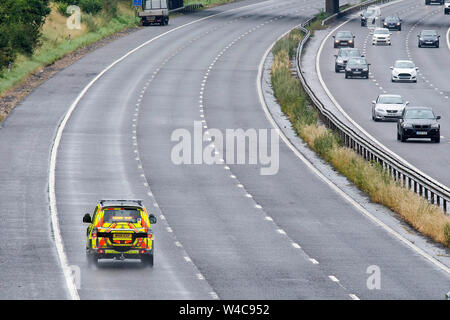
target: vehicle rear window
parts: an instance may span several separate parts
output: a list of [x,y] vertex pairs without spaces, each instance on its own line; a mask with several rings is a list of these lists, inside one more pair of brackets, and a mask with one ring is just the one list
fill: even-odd
[[341,31],[337,33],[337,36],[340,37],[352,37],[352,33],[351,32]]
[[136,223],[141,217],[141,213],[137,209],[123,208],[105,208],[104,210],[104,214],[103,221],[106,222],[110,223],[119,222],[127,222]]

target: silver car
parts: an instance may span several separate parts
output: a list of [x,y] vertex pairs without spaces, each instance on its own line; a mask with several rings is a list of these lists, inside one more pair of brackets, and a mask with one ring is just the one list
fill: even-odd
[[410,102],[404,102],[403,98],[399,95],[391,94],[383,94],[379,95],[376,101],[372,101],[372,118],[374,121],[387,120],[396,120],[401,118],[403,110]]

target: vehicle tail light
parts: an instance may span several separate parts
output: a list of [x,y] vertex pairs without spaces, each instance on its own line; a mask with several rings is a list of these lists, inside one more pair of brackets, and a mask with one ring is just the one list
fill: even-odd
[[148,235],[148,239],[151,240],[152,239],[152,235],[150,232]]
[[145,254],[146,252],[146,250],[141,250],[141,254]]
[[102,254],[104,253],[104,250],[103,249],[99,249],[98,248],[97,253]]

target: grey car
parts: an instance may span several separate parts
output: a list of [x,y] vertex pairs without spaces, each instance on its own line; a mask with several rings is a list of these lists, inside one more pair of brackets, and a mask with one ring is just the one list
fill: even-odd
[[350,47],[353,48],[354,46],[354,41],[355,37],[352,32],[348,31],[339,31],[333,36],[334,40],[334,48],[346,47]]
[[372,120],[376,121],[387,120],[397,120],[402,117],[403,109],[410,103],[403,100],[402,96],[395,94],[380,94],[375,101],[372,101]]
[[432,47],[439,48],[440,42],[440,34],[439,36],[436,30],[422,30],[418,36],[417,34],[418,40],[418,46],[419,48],[426,47]]
[[364,55],[361,55],[361,53],[359,49],[355,48],[340,48],[337,55],[335,55],[335,72],[340,72],[341,70],[345,70],[345,68],[347,64],[349,58],[356,57],[364,57]]

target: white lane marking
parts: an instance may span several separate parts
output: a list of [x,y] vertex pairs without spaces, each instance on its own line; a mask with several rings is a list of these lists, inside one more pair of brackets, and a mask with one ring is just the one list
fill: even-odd
[[[265,101],[262,89],[262,79],[264,64],[275,43],[289,33],[291,31],[287,31],[273,42],[271,46],[267,49],[260,62],[258,69],[258,74],[256,80],[257,89],[260,103],[265,113],[266,117],[274,128],[276,129],[281,139],[302,162],[315,174],[322,180],[332,189],[356,208],[360,212],[393,236],[417,253],[450,275],[450,268],[446,266],[409,241],[405,238],[373,215],[360,204],[348,195],[310,163],[290,141],[279,127],[272,116]],[[297,26],[292,29],[298,28],[300,26]],[[402,0],[396,1],[401,3]]]
[[196,274],[198,275],[196,275],[199,280],[205,280],[204,276],[202,274],[198,273]]
[[450,50],[450,28],[449,28],[446,34],[447,42],[448,49]]
[[80,101],[95,82],[97,82],[102,76],[116,65],[143,47],[166,35],[191,25],[229,12],[260,5],[273,0],[269,0],[228,10],[202,18],[198,19],[177,27],[159,35],[145,42],[127,53],[112,63],[101,72],[85,86],[70,107],[66,113],[57,130],[51,151],[49,170],[49,187],[48,185],[50,211],[52,226],[57,252],[70,296],[72,300],[78,300],[80,299],[71,270],[68,263],[60,230],[56,202],[55,180],[56,162],[58,150],[62,136],[64,130],[70,117]]
[[315,259],[313,258],[308,259],[314,264],[319,264],[319,262]]
[[301,246],[298,244],[293,242],[292,245],[293,247],[297,249],[301,249]]
[[359,297],[354,294],[349,294],[349,295],[352,300],[360,300]]
[[329,276],[330,280],[332,280],[334,282],[339,282],[339,281],[335,276],[331,275]]

